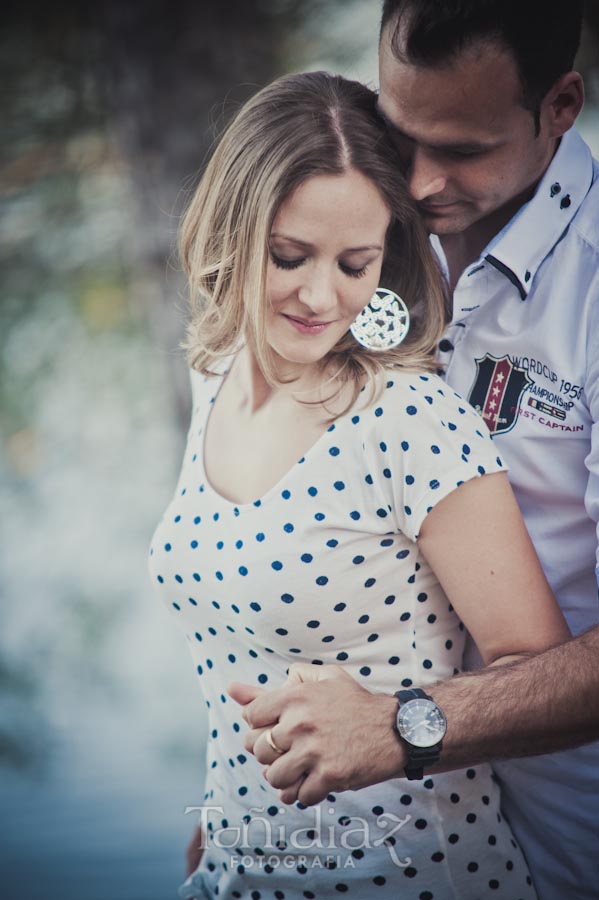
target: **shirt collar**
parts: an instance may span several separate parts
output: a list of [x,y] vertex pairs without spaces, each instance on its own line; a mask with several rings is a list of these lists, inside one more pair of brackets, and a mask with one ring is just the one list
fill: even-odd
[[480,256],[500,271],[516,286],[522,299],[526,299],[537,269],[556,244],[580,207],[590,188],[593,180],[593,162],[591,152],[574,127],[563,135],[559,146],[532,199],[522,207],[499,234],[494,238]]

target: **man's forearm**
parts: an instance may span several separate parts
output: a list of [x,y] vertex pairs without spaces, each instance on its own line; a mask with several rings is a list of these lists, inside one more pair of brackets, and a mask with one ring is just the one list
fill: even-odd
[[542,754],[577,746],[599,737],[599,625],[577,637],[535,656],[502,666],[492,666],[438,683],[426,689],[446,715],[448,727],[440,763],[429,771],[443,771],[501,758],[510,758]]

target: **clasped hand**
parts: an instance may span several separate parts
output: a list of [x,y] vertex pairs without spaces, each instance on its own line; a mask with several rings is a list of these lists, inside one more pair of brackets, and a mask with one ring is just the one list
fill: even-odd
[[[305,806],[317,804],[332,791],[356,790],[401,775],[406,762],[405,753],[394,731],[397,702],[394,696],[367,691],[340,666],[331,665],[291,664],[287,681],[281,688],[270,691],[238,682],[230,683],[228,694],[243,707],[242,715],[250,729],[244,737],[244,748],[265,766],[263,774],[271,786],[278,789],[281,802],[291,804],[299,800]],[[273,748],[267,739],[268,731],[273,742],[283,753]]]

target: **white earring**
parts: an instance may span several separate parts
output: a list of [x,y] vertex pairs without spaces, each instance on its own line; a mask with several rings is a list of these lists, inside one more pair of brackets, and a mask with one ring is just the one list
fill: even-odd
[[410,317],[408,309],[402,298],[392,291],[382,288],[377,288],[369,303],[359,314],[350,327],[351,334],[361,345],[370,350],[383,351],[391,349],[402,343],[408,332],[410,324]]

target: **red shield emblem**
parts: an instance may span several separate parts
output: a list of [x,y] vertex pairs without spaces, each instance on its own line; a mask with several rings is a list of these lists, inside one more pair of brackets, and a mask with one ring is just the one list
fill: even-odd
[[507,355],[497,359],[488,353],[484,356],[476,359],[477,371],[473,385],[467,399],[482,416],[492,435],[505,433],[514,428],[523,393],[533,381],[529,376],[527,370],[514,364]]

